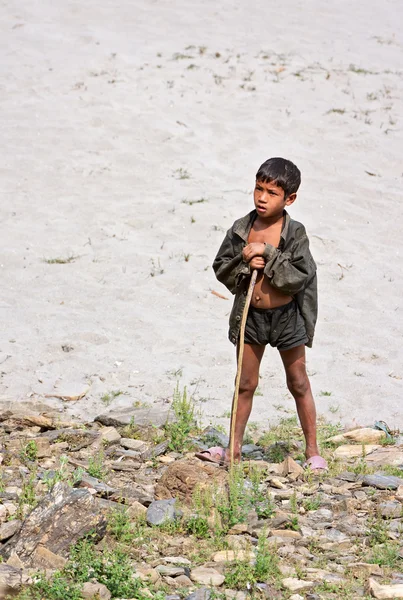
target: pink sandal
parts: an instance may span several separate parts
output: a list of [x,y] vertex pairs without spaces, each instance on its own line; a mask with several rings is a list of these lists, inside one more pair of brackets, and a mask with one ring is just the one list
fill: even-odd
[[228,464],[228,460],[226,462],[225,449],[221,447],[212,447],[207,450],[202,451],[195,454],[196,457],[203,461],[219,464],[221,466]]
[[306,460],[306,461],[303,465],[303,469],[309,469],[314,472],[318,474],[322,472],[324,473],[328,471],[328,466],[326,460],[322,457],[318,455],[315,455]]

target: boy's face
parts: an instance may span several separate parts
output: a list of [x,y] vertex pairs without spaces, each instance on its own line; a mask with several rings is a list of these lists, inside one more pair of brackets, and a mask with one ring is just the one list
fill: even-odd
[[283,212],[284,208],[294,202],[296,198],[296,193],[291,194],[286,198],[284,190],[273,182],[268,183],[260,181],[256,181],[254,192],[254,203],[259,216],[263,218],[268,218],[280,216]]

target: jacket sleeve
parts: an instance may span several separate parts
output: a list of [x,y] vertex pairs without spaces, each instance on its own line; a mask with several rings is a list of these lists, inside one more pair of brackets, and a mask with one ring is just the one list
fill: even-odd
[[282,252],[271,245],[267,243],[263,256],[266,260],[266,264],[264,271],[271,285],[280,291],[286,294],[293,295],[305,289],[316,273],[316,265],[309,249],[309,241],[304,228],[300,234],[294,241],[289,252]]
[[238,286],[243,277],[250,275],[250,268],[249,264],[243,261],[242,250],[239,250],[240,245],[234,239],[234,234],[232,228],[228,230],[215,258],[213,264],[213,268],[216,276],[219,281],[224,284],[231,293],[235,294]]

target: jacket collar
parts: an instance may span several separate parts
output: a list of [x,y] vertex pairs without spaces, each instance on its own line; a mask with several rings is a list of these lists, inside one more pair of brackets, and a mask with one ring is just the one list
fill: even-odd
[[[248,237],[251,229],[254,222],[257,217],[257,210],[252,210],[251,212],[242,218],[237,221],[234,226],[234,232],[246,242],[248,241]],[[284,210],[285,220],[284,226],[281,233],[281,239],[285,240],[288,232],[289,224],[291,219],[289,215],[286,210]]]

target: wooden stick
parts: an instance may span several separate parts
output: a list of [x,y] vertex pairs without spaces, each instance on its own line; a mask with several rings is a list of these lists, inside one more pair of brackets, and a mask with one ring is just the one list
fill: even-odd
[[250,281],[243,311],[240,330],[237,371],[231,412],[230,431],[230,466],[232,467],[234,463],[234,446],[235,428],[238,404],[239,389],[242,367],[244,348],[244,341],[245,327],[249,308],[254,287],[256,282],[257,274],[257,270],[254,270]]

